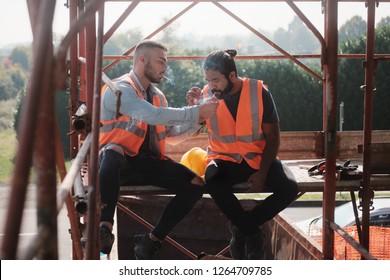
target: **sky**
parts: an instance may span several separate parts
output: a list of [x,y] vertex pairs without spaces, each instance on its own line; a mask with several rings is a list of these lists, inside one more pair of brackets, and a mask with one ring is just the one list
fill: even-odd
[[[172,24],[178,34],[200,36],[235,34],[236,35],[251,33],[245,27],[211,3],[199,3]],[[273,32],[279,28],[287,29],[295,14],[286,3],[264,2],[265,3],[243,2],[239,3],[233,1],[232,3],[222,2],[220,3],[249,24],[260,31]],[[0,7],[1,14],[0,21],[0,47],[15,44],[32,42],[32,35],[27,8],[26,0],[0,0]],[[144,2],[139,4],[117,32],[123,32],[132,28],[141,29],[145,36],[150,34],[164,22],[163,18],[171,18],[191,3],[165,2]],[[367,11],[364,2],[341,2],[338,6],[338,25],[340,26],[355,15],[360,15],[365,21]],[[313,2],[296,2],[296,4],[306,16],[323,35],[324,17],[321,11],[321,5],[319,1]],[[65,0],[58,0],[53,25],[54,32],[59,35],[65,35],[69,27],[69,10],[64,6]],[[126,8],[130,2],[107,2],[105,8],[105,30],[109,29]],[[382,18],[390,15],[390,3],[380,3],[376,11],[376,23]]]

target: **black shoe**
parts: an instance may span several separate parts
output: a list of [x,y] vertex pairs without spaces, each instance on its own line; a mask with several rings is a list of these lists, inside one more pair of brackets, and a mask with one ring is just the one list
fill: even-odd
[[259,230],[247,236],[246,239],[247,259],[250,260],[262,260],[266,259],[265,244],[265,235],[263,231],[259,228]]
[[135,243],[134,252],[135,256],[137,260],[146,260],[153,259],[161,247],[161,242],[150,239],[149,234],[143,234],[139,235],[135,235],[134,238],[134,245]]
[[104,253],[105,254],[109,254],[111,251],[115,238],[114,234],[112,234],[110,229],[107,226],[103,225],[101,226],[100,227],[100,252]]
[[232,237],[230,241],[230,253],[232,258],[237,259],[245,259],[245,243],[246,239],[244,234],[239,231],[237,227],[230,222],[229,223],[229,229],[232,235]]

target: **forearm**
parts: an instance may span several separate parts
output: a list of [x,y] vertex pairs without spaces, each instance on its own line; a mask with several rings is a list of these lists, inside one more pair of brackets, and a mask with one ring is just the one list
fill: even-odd
[[151,125],[155,125],[176,126],[178,125],[191,126],[197,123],[199,119],[199,110],[198,106],[186,107],[181,108],[161,107],[153,107],[155,106],[142,109],[138,109],[134,110],[135,114],[135,118],[137,118],[137,113],[142,118],[138,120],[140,120],[147,123]]
[[[177,125],[193,125],[199,121],[199,106],[190,106],[181,108],[163,107],[159,107],[155,106],[143,99],[136,96],[136,94],[125,87],[120,89],[124,90],[121,99],[120,113],[128,116],[137,121],[141,121],[153,125],[162,125],[166,126]],[[104,99],[102,105],[102,113],[101,115],[102,119],[107,120],[114,119],[116,110],[117,98],[111,91],[104,95]]]
[[193,136],[197,135],[202,128],[204,126],[197,123],[190,125],[183,125],[167,127],[166,132],[166,142],[172,145],[176,145]]
[[264,174],[267,174],[270,167],[276,158],[279,150],[280,144],[280,134],[278,125],[274,125],[276,126],[268,126],[267,133],[265,133],[265,139],[266,143],[263,151],[262,158],[259,171]]
[[260,172],[264,174],[267,174],[270,167],[274,161],[277,157],[278,152],[279,148],[279,141],[275,140],[269,141],[267,141],[263,152],[259,171]]

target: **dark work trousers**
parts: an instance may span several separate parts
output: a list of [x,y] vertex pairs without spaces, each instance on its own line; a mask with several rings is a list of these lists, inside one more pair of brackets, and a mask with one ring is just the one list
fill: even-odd
[[257,171],[249,166],[244,160],[241,164],[230,161],[216,160],[207,167],[205,175],[206,187],[216,204],[228,219],[243,233],[248,235],[258,230],[258,227],[270,220],[289,205],[296,197],[298,190],[298,186],[294,176],[290,169],[278,159],[274,161],[269,170],[266,181],[266,187],[272,194],[249,211],[244,210],[240,202],[233,192],[233,186],[238,183],[246,182],[251,175]]
[[102,203],[107,205],[101,210],[101,221],[107,221],[113,223],[113,219],[116,206],[118,199],[120,185],[155,185],[169,190],[176,194],[168,204],[164,210],[157,224],[151,233],[162,241],[172,229],[177,224],[190,212],[195,204],[203,196],[204,188],[190,182],[196,175],[193,171],[181,164],[170,160],[164,160],[151,158],[123,156],[112,150],[105,150],[100,156],[100,185],[101,199]]

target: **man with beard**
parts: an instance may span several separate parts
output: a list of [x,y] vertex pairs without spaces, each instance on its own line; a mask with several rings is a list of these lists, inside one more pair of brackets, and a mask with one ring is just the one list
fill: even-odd
[[[291,171],[277,157],[280,141],[279,117],[271,94],[261,81],[238,76],[234,57],[237,53],[234,49],[226,51],[216,51],[209,54],[203,65],[204,74],[207,84],[202,91],[195,87],[191,88],[187,94],[187,101],[189,105],[196,103],[200,99],[217,98],[219,106],[215,115],[206,120],[209,142],[206,159],[207,165],[205,176],[206,188],[220,209],[229,220],[229,228],[232,234],[230,245],[231,256],[236,259],[265,259],[264,242],[264,235],[260,227],[288,206],[296,197],[298,190],[297,183]],[[247,181],[250,192],[255,194],[265,189],[273,193],[252,209],[244,210],[240,202],[233,192],[233,185]]]
[[176,194],[165,208],[157,224],[150,233],[134,236],[134,251],[136,259],[152,259],[160,248],[161,243],[174,226],[180,222],[190,211],[203,194],[204,181],[188,168],[166,157],[164,152],[165,148],[165,141],[173,144],[197,133],[206,119],[214,114],[218,105],[214,103],[177,108],[168,107],[167,101],[163,93],[155,87],[153,83],[160,83],[168,69],[167,62],[166,47],[154,41],[146,40],[137,45],[134,54],[134,63],[133,68],[130,72],[115,80],[115,85],[123,93],[118,96],[107,85],[102,89],[101,110],[101,125],[99,138],[100,154],[100,189],[102,206],[100,224],[100,252],[110,254],[114,240],[112,232],[114,214],[118,198],[120,185],[153,185],[165,188]]

